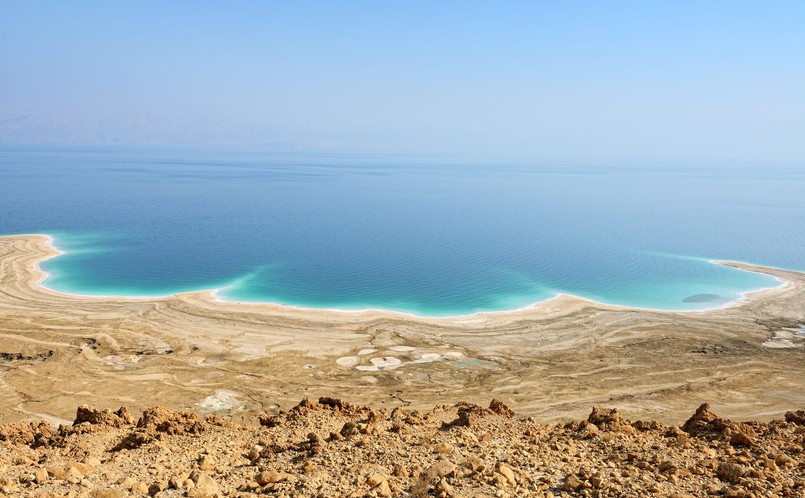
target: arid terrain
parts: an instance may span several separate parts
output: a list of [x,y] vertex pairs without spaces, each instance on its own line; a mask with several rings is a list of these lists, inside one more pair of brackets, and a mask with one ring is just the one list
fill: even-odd
[[[586,496],[632,496],[719,493],[728,496],[804,496],[802,409],[805,405],[805,368],[802,327],[805,320],[805,274],[730,262],[721,263],[774,275],[785,285],[755,293],[733,306],[701,312],[665,312],[604,305],[564,295],[523,310],[435,319],[382,311],[346,312],[218,301],[210,291],[155,298],[92,297],[63,294],[43,287],[39,262],[59,254],[44,235],[0,237],[0,421],[2,490],[12,496],[42,493],[117,497],[132,491],[164,496],[266,493],[281,496],[541,496],[547,493]],[[698,413],[704,428],[678,427],[705,401],[722,419],[705,410]],[[756,421],[739,425],[726,419]]]
[[212,415],[204,419],[191,412],[181,413],[157,407],[146,410],[136,423],[127,409],[98,411],[84,406],[78,409],[74,423],[56,429],[45,423],[14,423],[0,426],[0,490],[11,496],[63,496],[107,498],[133,495],[207,497],[225,496],[376,497],[401,496],[471,497],[558,496],[621,497],[659,496],[681,498],[696,496],[758,497],[767,496],[801,497],[805,492],[805,411],[787,413],[784,421],[738,423],[720,418],[704,404],[681,427],[623,419],[617,410],[595,408],[586,420],[544,425],[529,418],[517,418],[506,405],[494,399],[487,408],[469,404],[436,407],[424,413],[400,408],[377,410],[326,397],[317,401],[305,400],[288,411],[260,416],[260,426],[242,426]]

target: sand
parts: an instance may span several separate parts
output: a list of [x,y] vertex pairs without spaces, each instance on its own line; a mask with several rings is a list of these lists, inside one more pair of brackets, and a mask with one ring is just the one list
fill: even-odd
[[45,235],[0,236],[0,422],[46,419],[55,422],[72,420],[77,404],[112,409],[124,404],[135,413],[155,404],[203,413],[216,411],[239,421],[256,420],[258,414],[295,405],[303,397],[335,396],[376,407],[430,408],[436,403],[472,402],[485,405],[495,396],[521,414],[545,421],[585,418],[592,405],[618,406],[628,418],[678,422],[690,415],[691,408],[708,401],[721,416],[737,419],[768,420],[805,405],[805,358],[799,326],[805,322],[805,274],[735,262],[721,262],[738,268],[770,274],[784,281],[785,285],[752,294],[728,307],[700,312],[666,312],[605,305],[570,296],[560,296],[525,309],[448,318],[422,318],[386,311],[345,312],[217,301],[213,292],[194,292],[159,298],[89,297],[59,293],[43,287],[39,262],[58,254]]

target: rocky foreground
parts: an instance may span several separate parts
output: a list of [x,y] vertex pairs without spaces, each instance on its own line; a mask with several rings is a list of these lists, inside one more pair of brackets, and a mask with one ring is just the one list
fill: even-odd
[[716,495],[732,497],[805,496],[805,411],[787,412],[785,421],[739,423],[720,418],[703,405],[680,427],[623,419],[617,410],[594,408],[587,420],[550,425],[516,417],[506,405],[494,399],[488,407],[461,403],[421,412],[401,409],[378,410],[324,397],[317,402],[306,399],[290,410],[261,416],[259,426],[240,425],[213,415],[204,419],[193,413],[150,408],[136,421],[124,407],[115,412],[79,407],[74,424],[54,428],[47,423],[12,423],[0,426],[0,489],[9,496],[65,496],[107,498],[133,495],[206,497],[225,496],[431,496],[444,497],[575,496],[606,497],[653,496],[682,497]]

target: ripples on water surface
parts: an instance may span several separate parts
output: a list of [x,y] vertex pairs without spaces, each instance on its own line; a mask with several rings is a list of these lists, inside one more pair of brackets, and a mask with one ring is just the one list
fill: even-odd
[[521,307],[563,292],[610,303],[665,309],[701,309],[735,299],[741,291],[776,285],[769,277],[712,265],[707,258],[731,259],[805,270],[805,168],[775,165],[633,165],[524,163],[520,165],[466,162],[409,156],[353,155],[219,151],[104,149],[71,150],[0,148],[0,234],[50,232],[68,255],[47,262],[48,286],[67,291],[92,294],[154,295],[223,286],[222,296],[231,300],[269,301],[304,306],[336,308],[387,308],[427,315],[446,315]]

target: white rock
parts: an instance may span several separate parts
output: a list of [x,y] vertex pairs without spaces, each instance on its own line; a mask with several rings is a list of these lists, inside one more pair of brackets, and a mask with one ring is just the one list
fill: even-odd
[[340,366],[347,367],[352,367],[356,365],[360,362],[359,358],[356,356],[347,356],[345,357],[341,357],[336,360],[336,364]]

